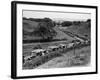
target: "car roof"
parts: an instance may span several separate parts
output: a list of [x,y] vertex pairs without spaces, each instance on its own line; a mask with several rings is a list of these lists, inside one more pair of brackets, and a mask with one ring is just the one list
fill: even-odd
[[47,48],[57,48],[59,46],[50,46]]
[[46,51],[43,49],[36,49],[31,52],[37,52]]
[[27,56],[23,59],[27,59],[31,57],[32,56]]
[[65,46],[67,44],[61,44],[59,45]]

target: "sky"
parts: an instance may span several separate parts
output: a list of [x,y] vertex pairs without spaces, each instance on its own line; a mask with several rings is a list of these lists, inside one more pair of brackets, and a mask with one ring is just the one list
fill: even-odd
[[76,21],[74,20],[78,21],[77,20],[83,21],[89,19],[91,19],[91,14],[89,13],[81,13],[73,12],[75,13],[69,12],[58,12],[44,11],[36,11],[28,10],[24,10],[23,13],[23,17],[30,18],[43,18],[47,17],[52,19],[55,20],[63,20]]

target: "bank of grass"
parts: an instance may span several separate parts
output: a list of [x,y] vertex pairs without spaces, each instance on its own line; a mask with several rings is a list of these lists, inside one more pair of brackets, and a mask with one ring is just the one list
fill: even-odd
[[49,55],[37,57],[36,58],[31,60],[27,62],[23,65],[23,69],[27,69],[42,68],[57,68],[61,67],[59,68],[66,67],[80,66],[84,66],[89,64],[90,62],[90,57],[91,53],[90,55],[91,51],[90,53],[91,49],[90,51],[90,46],[86,46],[84,47],[76,48],[75,51],[73,49],[69,50],[58,51],[47,54]]
[[74,54],[74,51],[71,51],[70,54],[72,54],[69,58],[69,60],[68,58],[69,64],[68,62],[69,66],[84,66],[89,64],[90,62],[91,51],[90,46],[86,47],[80,49],[76,49]]
[[90,53],[91,49],[90,51],[90,46],[85,46],[87,47],[79,48],[78,50],[78,47],[75,51],[75,52],[74,54],[73,50],[63,53],[62,52],[62,56],[57,57],[51,60],[44,64],[39,66],[39,67],[36,68],[38,69],[40,69],[45,68],[43,69],[50,68],[60,68],[69,67],[73,67],[77,66],[75,67],[79,66],[77,67],[82,66],[88,66],[90,62],[91,51]]
[[77,25],[74,25],[74,24],[69,27],[65,28],[67,29],[59,28],[63,31],[66,32],[66,31],[70,32],[74,34],[78,34],[77,35],[85,37],[87,39],[91,39],[91,27],[89,22],[84,22]]
[[38,56],[35,58],[23,64],[23,69],[33,69],[45,63],[46,62],[47,62],[53,58],[61,56],[61,54],[59,52],[53,53],[54,52],[47,54],[49,55],[42,56]]

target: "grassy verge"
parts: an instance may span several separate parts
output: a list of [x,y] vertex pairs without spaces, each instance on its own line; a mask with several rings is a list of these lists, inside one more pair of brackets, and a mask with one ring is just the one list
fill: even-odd
[[58,68],[71,67],[75,67],[79,66],[77,67],[82,66],[88,66],[90,62],[90,58],[91,54],[90,46],[84,46],[86,47],[76,48],[75,50],[75,54],[73,50],[71,50],[67,52],[65,51],[66,52],[62,53],[62,56],[57,57],[41,65],[36,68],[37,69],[43,69],[44,67],[44,69],[48,68],[46,69],[51,68]]

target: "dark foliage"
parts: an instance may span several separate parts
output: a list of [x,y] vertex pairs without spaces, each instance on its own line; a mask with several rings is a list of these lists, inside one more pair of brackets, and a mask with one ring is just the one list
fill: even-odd
[[88,19],[87,22],[91,22],[91,19]]
[[76,25],[80,25],[81,21],[74,21],[73,24]]
[[91,27],[91,19],[89,19],[87,20],[88,26],[90,29]]
[[39,36],[40,37],[44,40],[52,40],[54,36],[56,36],[57,33],[56,32],[52,27],[53,27],[53,24],[50,22],[40,22],[37,28],[36,27],[33,33],[35,36]]
[[72,22],[70,21],[64,21],[64,23],[63,21],[61,25],[64,27],[67,26],[71,26],[72,24]]

